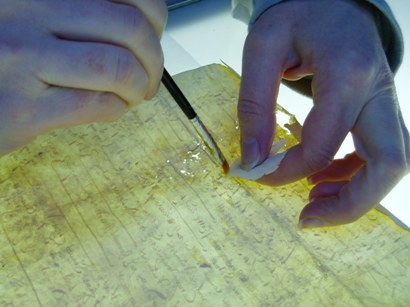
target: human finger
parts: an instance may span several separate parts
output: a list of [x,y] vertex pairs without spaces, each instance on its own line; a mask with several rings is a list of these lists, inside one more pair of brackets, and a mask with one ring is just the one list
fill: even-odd
[[[148,89],[146,95],[147,99],[151,98],[157,91],[162,74],[163,68],[163,54],[158,35],[155,31],[150,22],[142,10],[137,7],[120,3],[115,3],[108,1],[94,2],[92,6],[80,5],[76,9],[80,11],[73,15],[68,13],[59,19],[53,19],[50,25],[51,30],[58,38],[71,41],[96,42],[116,45],[129,49],[135,56],[145,70],[149,80]],[[68,6],[73,4],[67,3]]]
[[115,2],[120,3],[127,4],[138,7],[143,13],[145,15],[159,37],[161,37],[167,20],[168,12],[167,6],[164,0],[111,0],[111,2]]
[[337,181],[333,182],[322,182],[316,185],[310,190],[309,195],[309,202],[313,202],[317,199],[326,197],[335,196],[339,193],[342,188],[346,185],[348,181]]
[[36,123],[33,123],[33,127],[37,127],[39,134],[56,129],[97,122],[108,122],[116,120],[128,110],[126,102],[116,95],[108,92],[102,92],[55,87],[50,87],[40,99],[36,112]]
[[404,136],[399,117],[398,104],[392,101],[392,95],[386,95],[382,94],[365,105],[353,130],[353,134],[358,155],[366,162],[363,166],[349,182],[342,187],[337,195],[315,199],[302,210],[300,217],[300,227],[312,227],[343,224],[355,221],[379,203],[385,196],[409,170],[407,161]]
[[106,92],[96,92],[84,90],[78,90],[51,86],[45,87],[41,92],[31,96],[30,104],[26,104],[27,98],[26,93],[18,92],[13,92],[3,96],[7,99],[7,104],[2,104],[2,111],[9,116],[2,116],[0,134],[1,138],[0,147],[0,155],[5,154],[32,141],[36,137],[41,134],[57,128],[64,128],[87,123],[106,121],[111,121],[121,116],[127,109],[126,102],[122,100],[116,95]]
[[345,156],[344,158],[335,160],[325,169],[314,174],[308,177],[308,181],[312,184],[317,184],[322,182],[337,181],[346,180],[350,180],[353,175],[363,166],[363,161],[355,152]]
[[50,48],[46,51],[47,55],[41,59],[44,61],[43,65],[39,65],[39,71],[36,76],[45,83],[49,85],[62,87],[114,93],[127,102],[129,106],[133,106],[145,97],[149,86],[149,79],[145,70],[129,50],[119,47],[111,45],[96,43],[58,41],[50,44]]
[[243,168],[248,170],[259,164],[268,156],[275,132],[275,119],[274,112],[278,90],[283,71],[286,66],[286,58],[288,51],[288,44],[285,38],[273,41],[267,40],[268,35],[264,35],[265,31],[256,24],[252,31],[247,37],[243,54],[243,64],[239,98],[238,105],[238,115],[240,131],[241,145],[241,163]]

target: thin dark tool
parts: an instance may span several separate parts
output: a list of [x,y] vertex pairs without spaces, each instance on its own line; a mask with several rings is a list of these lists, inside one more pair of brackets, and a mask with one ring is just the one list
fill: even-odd
[[162,77],[162,82],[181,109],[193,125],[196,131],[208,149],[211,155],[214,159],[216,163],[222,166],[225,172],[227,172],[229,168],[228,164],[224,156],[209,132],[198,116],[193,108],[173,79],[165,68]]

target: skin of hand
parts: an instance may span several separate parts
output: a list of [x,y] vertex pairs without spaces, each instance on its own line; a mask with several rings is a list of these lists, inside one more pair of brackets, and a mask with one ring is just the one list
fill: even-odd
[[160,40],[167,18],[167,8],[164,0],[69,0],[5,0],[0,3],[0,155],[7,153],[31,141],[38,135],[54,129],[99,121],[111,121],[118,118],[128,109],[144,99],[151,99],[158,89],[163,69],[163,57]]
[[[300,213],[299,226],[305,228],[338,225],[355,221],[380,202],[409,170],[410,160],[409,146],[410,142],[409,133],[405,126],[395,92],[394,80],[381,43],[371,7],[358,1],[344,0],[339,1],[319,0],[291,0],[271,7],[258,19],[247,38],[244,49],[242,78],[238,108],[238,113],[241,135],[242,166],[249,169],[262,162],[268,155],[274,134],[275,120],[274,112],[278,90],[281,79],[294,81],[306,76],[312,76],[312,88],[313,106],[304,123],[300,143],[289,150],[277,171],[260,179],[261,183],[274,186],[288,183],[306,177],[315,185],[310,194],[309,204]],[[353,137],[355,152],[340,160],[332,160],[349,131]]]

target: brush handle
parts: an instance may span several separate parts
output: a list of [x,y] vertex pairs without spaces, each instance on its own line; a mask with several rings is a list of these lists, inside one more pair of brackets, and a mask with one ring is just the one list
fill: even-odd
[[162,82],[181,109],[190,120],[194,119],[197,115],[193,108],[182,92],[166,69],[164,67],[164,70],[162,78]]

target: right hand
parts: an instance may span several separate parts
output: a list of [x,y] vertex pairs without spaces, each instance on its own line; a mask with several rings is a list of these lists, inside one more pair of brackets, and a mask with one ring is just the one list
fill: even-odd
[[118,118],[128,109],[144,99],[151,99],[158,89],[163,70],[163,57],[160,40],[167,18],[167,8],[163,0],[85,0],[2,0],[0,5],[0,156],[30,142],[38,135],[54,129],[99,121],[110,121]]

